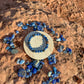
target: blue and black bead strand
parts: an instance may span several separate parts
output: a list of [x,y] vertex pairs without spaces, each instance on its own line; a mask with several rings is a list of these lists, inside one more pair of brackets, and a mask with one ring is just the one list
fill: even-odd
[[[45,51],[48,47],[48,40],[46,36],[39,33],[35,33],[35,34],[29,37],[28,42],[28,46],[31,51],[34,52],[38,53],[41,52]],[[46,46],[42,45],[44,46],[39,47],[39,51],[38,48],[32,48],[30,44],[30,40],[33,39],[31,38],[35,36],[42,36],[43,38],[43,40],[44,38],[46,42]],[[42,50],[41,47],[44,47]]]

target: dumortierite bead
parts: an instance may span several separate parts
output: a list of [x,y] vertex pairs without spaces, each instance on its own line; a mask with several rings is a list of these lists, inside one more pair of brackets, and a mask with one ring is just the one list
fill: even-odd
[[19,64],[24,64],[25,62],[25,60],[21,60],[20,59]]
[[17,59],[17,64],[19,64],[20,60],[21,59]]
[[34,67],[32,73],[35,74],[37,73],[37,69],[35,68]]
[[20,32],[16,30],[15,33],[18,34]]
[[16,25],[19,27],[23,26],[23,24],[24,23],[20,22]]
[[54,74],[58,73],[57,72],[57,71],[56,67],[53,67]]
[[28,22],[27,24],[26,22],[26,26],[29,26]]
[[25,78],[29,78],[30,76],[26,74]]
[[32,76],[32,72],[29,72],[29,77],[31,77]]
[[35,22],[33,22],[29,25],[34,26],[36,25]]
[[44,80],[42,83],[43,84],[47,84]]
[[28,29],[28,26],[24,25],[23,24],[22,29],[26,30],[24,29]]
[[52,84],[56,84],[56,80],[55,78],[52,82]]
[[48,77],[50,77],[52,75],[52,71],[49,71],[48,73]]
[[38,24],[36,25],[40,25],[42,23],[40,22],[35,22]]
[[26,66],[28,67],[26,68],[31,69],[32,67],[32,65],[30,64]]
[[56,81],[57,82],[59,83],[60,81],[61,80],[57,78]]
[[7,48],[6,46],[6,50],[9,50],[10,49],[9,45]]
[[27,67],[26,72],[30,72],[30,69],[28,68]]
[[11,34],[13,35],[10,37],[9,38],[11,42],[15,37],[15,34]]
[[26,71],[22,68],[18,70],[18,76],[21,77],[25,77],[26,75]]

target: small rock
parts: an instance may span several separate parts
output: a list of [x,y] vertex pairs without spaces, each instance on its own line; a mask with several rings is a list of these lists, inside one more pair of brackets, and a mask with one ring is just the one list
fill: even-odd
[[18,50],[17,49],[13,49],[12,48],[11,53],[14,54],[18,53]]

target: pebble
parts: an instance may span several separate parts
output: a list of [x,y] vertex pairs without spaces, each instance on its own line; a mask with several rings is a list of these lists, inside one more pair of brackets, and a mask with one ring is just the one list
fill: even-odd
[[18,51],[17,49],[11,49],[11,54],[15,54],[19,52]]

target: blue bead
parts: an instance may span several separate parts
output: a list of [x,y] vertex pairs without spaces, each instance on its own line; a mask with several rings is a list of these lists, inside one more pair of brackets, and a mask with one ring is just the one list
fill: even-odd
[[33,22],[29,25],[34,26],[36,25],[35,22]]
[[27,65],[29,64],[29,61],[28,61],[24,64]]
[[34,65],[34,67],[38,68],[39,64],[40,66],[40,61],[37,61]]
[[64,38],[62,38],[62,41],[66,41],[66,39]]
[[60,38],[63,38],[63,35],[60,35]]
[[44,62],[42,61],[40,61],[40,64],[44,65]]
[[25,62],[25,60],[20,60],[19,64],[24,64]]
[[22,29],[26,30],[24,29],[28,29],[28,26],[24,25],[23,24]]
[[55,78],[52,82],[52,84],[56,84],[56,80]]
[[18,70],[18,76],[21,77],[25,77],[26,75],[26,71],[25,70],[21,68],[21,69]]
[[29,75],[26,74],[25,78],[29,78]]
[[16,25],[19,27],[23,26],[23,24],[24,23],[20,22]]
[[53,36],[55,33],[55,31],[52,31]]
[[51,82],[54,78],[53,77],[49,77],[49,80],[47,81]]
[[36,22],[38,26],[39,25],[42,24],[40,22]]
[[54,74],[58,73],[57,72],[57,71],[56,67],[53,67]]
[[31,77],[32,76],[32,72],[29,72],[29,77]]
[[60,38],[56,39],[56,41],[63,41],[61,40],[63,39]]
[[19,64],[20,60],[21,59],[17,59],[17,64]]
[[52,71],[49,71],[48,73],[48,77],[50,77],[52,75]]
[[46,24],[44,23],[42,24],[44,28],[46,28]]
[[17,35],[18,33],[20,32],[16,30],[17,31],[15,31]]
[[58,74],[52,74],[53,79],[54,78],[58,77]]
[[56,32],[56,36],[58,36],[58,34]]
[[41,63],[37,69],[37,71],[41,71],[39,70],[41,69],[43,65]]
[[26,72],[30,72],[30,69],[28,68],[27,67]]
[[4,44],[5,43],[10,40],[9,37],[5,37],[3,40]]
[[30,64],[26,66],[28,67],[26,68],[31,69],[32,67],[32,65]]
[[56,79],[56,83],[57,81],[59,84],[60,80],[61,79]]
[[43,84],[47,84],[44,80],[42,83]]
[[9,50],[10,49],[9,45],[7,48],[6,46],[6,50]]
[[11,38],[10,36],[10,41],[11,41],[15,38],[15,34],[12,34]]
[[10,46],[13,46],[15,44],[12,42],[10,42]]
[[34,67],[32,73],[35,74],[37,73],[37,69],[35,68]]
[[13,46],[12,44],[11,48],[15,48],[14,44]]
[[26,26],[29,26],[28,22],[27,24],[26,22]]
[[49,84],[50,83],[48,79],[46,82],[46,84]]

